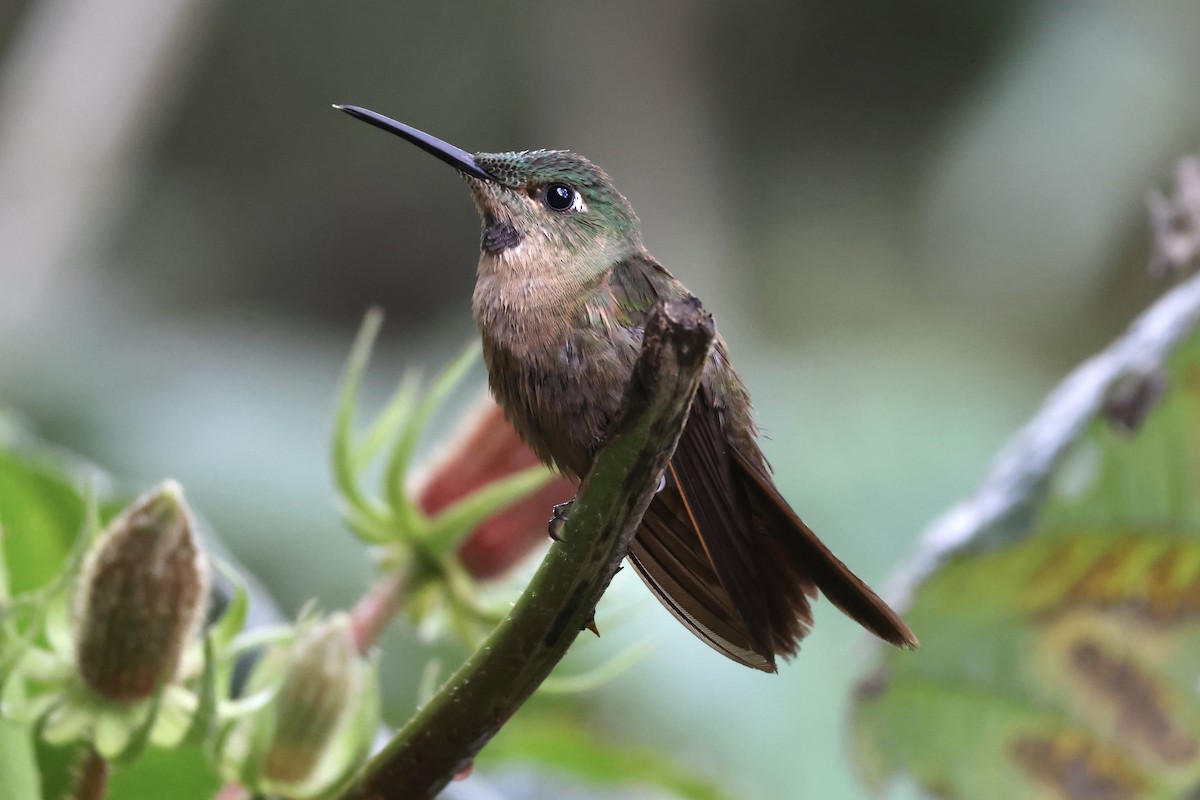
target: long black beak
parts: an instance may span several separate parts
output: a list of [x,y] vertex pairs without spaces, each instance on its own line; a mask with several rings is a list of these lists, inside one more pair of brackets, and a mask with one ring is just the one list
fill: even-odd
[[357,106],[334,104],[333,107],[367,123],[401,137],[405,139],[444,162],[453,166],[465,174],[482,180],[495,181],[494,177],[478,166],[472,154],[424,132],[380,114]]

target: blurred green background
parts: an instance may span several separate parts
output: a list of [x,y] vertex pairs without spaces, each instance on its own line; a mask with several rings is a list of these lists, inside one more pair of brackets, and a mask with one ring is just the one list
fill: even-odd
[[[978,483],[992,454],[1066,369],[1113,337],[1159,289],[1144,273],[1148,239],[1144,199],[1199,136],[1200,7],[1188,0],[975,0],[807,2],[404,3],[364,0],[351,4],[196,0],[17,0],[0,6],[0,404],[25,415],[36,431],[105,465],[136,490],[169,475],[182,481],[194,505],[291,613],[314,595],[329,609],[349,604],[371,578],[367,558],[339,526],[326,461],[333,389],[355,328],[370,303],[389,312],[369,391],[378,400],[405,368],[433,372],[474,333],[469,306],[479,227],[465,188],[445,165],[331,110],[330,102],[362,103],[472,150],[573,148],[604,166],[640,213],[648,247],[712,309],[754,396],[780,487],[816,531],[868,581],[881,586],[924,525]],[[665,752],[741,796],[860,797],[845,745],[846,695],[869,655],[858,629],[824,604],[800,657],[773,678],[736,667],[693,639],[625,570],[600,608],[601,640],[581,639],[566,669],[579,671],[648,636],[653,654],[599,691],[567,700],[600,736]],[[412,706],[429,647],[399,630],[384,661],[394,723]],[[460,407],[484,391],[481,367]]]

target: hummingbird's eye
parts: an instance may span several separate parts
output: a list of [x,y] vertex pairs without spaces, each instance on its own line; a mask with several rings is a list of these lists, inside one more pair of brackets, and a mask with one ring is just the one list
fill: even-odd
[[575,191],[565,184],[559,183],[551,183],[545,187],[544,201],[549,208],[556,211],[567,211],[576,205],[577,196]]

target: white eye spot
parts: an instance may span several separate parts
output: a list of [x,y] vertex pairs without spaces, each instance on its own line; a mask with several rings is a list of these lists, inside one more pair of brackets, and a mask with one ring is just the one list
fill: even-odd
[[582,194],[578,191],[574,191],[572,201],[570,208],[572,212],[586,212],[588,209],[586,204],[583,199]]

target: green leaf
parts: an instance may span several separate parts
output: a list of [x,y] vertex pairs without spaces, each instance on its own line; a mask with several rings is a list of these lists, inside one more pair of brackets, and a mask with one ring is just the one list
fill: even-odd
[[5,795],[17,798],[37,798],[41,796],[41,783],[31,729],[23,725],[19,725],[0,719],[0,773]]
[[4,540],[5,536],[3,526],[0,526],[0,616],[2,616],[12,597],[9,587],[8,568],[4,545]]
[[[481,351],[479,343],[473,343],[459,354],[438,376],[400,432],[389,454],[383,480],[385,494],[389,506],[395,512],[415,513],[406,495],[406,476],[420,435],[433,413],[442,406],[453,389],[460,383],[479,356]],[[421,522],[417,517],[401,521],[415,527]]]
[[219,777],[209,766],[200,747],[184,747],[171,750],[152,748],[145,750],[136,762],[114,768],[111,773],[106,800],[145,800],[149,798],[169,798],[173,800],[212,800],[221,784]]
[[614,790],[614,796],[619,796],[619,787],[643,787],[663,790],[673,797],[695,800],[720,800],[729,796],[720,789],[713,777],[675,764],[666,755],[647,746],[614,742],[591,734],[577,721],[565,715],[528,708],[503,728],[475,760],[480,768],[496,768],[515,763],[532,764],[545,771],[567,775],[582,782]]
[[0,449],[0,525],[7,533],[0,542],[8,565],[11,593],[17,595],[46,585],[57,575],[82,524],[84,504],[73,479],[51,461],[30,452]]
[[355,411],[362,382],[373,345],[382,322],[382,311],[373,307],[367,314],[353,345],[343,378],[336,414],[331,459],[336,486],[347,506],[357,514],[369,518],[377,515],[377,504],[363,494],[359,487],[354,441]]
[[197,699],[197,707],[187,731],[183,734],[182,741],[187,744],[201,744],[207,740],[216,724],[219,699],[219,688],[217,684],[218,668],[215,641],[216,637],[211,633],[203,639],[204,663],[202,674],[199,679],[199,689]]
[[41,793],[28,796],[45,800],[57,800],[71,797],[75,782],[76,765],[80,763],[87,753],[87,746],[74,743],[67,745],[51,745],[35,734],[34,738],[38,770],[40,775]]
[[429,544],[437,553],[445,553],[457,546],[464,537],[478,525],[498,512],[542,487],[556,476],[541,464],[494,481],[444,509],[430,520]]
[[220,649],[227,648],[244,627],[249,607],[249,596],[245,582],[233,567],[218,559],[211,559],[216,570],[228,580],[233,590],[233,595],[218,621],[212,626],[208,633],[214,647]]
[[[912,567],[911,605],[904,616],[923,641],[920,651],[883,653],[873,673],[859,685],[852,719],[856,755],[873,789],[904,771],[933,795],[979,798],[1168,798],[1188,796],[1200,785],[1200,570],[1200,336],[1192,331],[1200,309],[1200,285],[1195,278],[1163,299],[1105,352],[1081,366],[1050,396],[1043,411],[1008,445],[979,493],[934,525]],[[1136,417],[1149,411],[1132,432],[1115,419]]]
[[356,472],[365,469],[381,451],[384,446],[408,423],[419,396],[420,380],[418,374],[413,373],[404,375],[399,384],[374,421],[363,435],[355,450],[353,466]]

